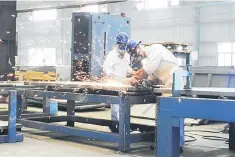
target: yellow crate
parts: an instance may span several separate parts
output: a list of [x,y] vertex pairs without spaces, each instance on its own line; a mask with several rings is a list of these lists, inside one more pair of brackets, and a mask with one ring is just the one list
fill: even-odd
[[49,72],[47,73],[35,71],[16,71],[15,73],[16,77],[17,75],[19,79],[22,79],[22,81],[56,81],[56,73],[54,72]]

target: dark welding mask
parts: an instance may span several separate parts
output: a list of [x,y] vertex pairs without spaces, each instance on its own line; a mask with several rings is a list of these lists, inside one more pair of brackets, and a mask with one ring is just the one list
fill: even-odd
[[140,54],[141,49],[140,49],[136,46],[135,48],[130,51],[130,49],[128,53],[130,54],[130,59],[131,67],[138,68],[138,70],[141,66],[142,68],[142,61],[145,57],[141,55]]

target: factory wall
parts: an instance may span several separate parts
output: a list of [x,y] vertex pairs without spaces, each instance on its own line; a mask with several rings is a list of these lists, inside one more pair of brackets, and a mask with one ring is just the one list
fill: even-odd
[[[144,42],[161,42],[170,41],[190,43],[192,44],[191,50],[199,50],[198,56],[191,62],[195,65],[210,66],[217,65],[218,56],[217,49],[217,43],[224,42],[233,42],[235,37],[234,9],[234,3],[215,5],[204,5],[199,7],[191,6],[181,6],[170,8],[150,10],[145,10],[137,11],[135,7],[136,3],[135,1],[126,2],[108,5],[108,11],[114,14],[119,14],[122,12],[126,12],[127,16],[131,17],[131,24],[132,30],[131,34],[133,39],[140,40]],[[72,13],[76,9],[65,9],[57,10],[57,20],[35,21],[30,19],[31,13],[19,13],[17,19],[18,45],[18,64],[27,65],[32,57],[32,54],[37,54],[43,51],[51,51],[47,49],[52,47],[56,51],[55,55],[56,59],[55,61],[51,60],[48,62],[61,66],[70,66],[71,30],[71,17]],[[39,3],[25,4],[20,1],[17,6],[17,10],[22,9],[36,7],[42,5]],[[43,5],[53,4],[60,5],[64,3],[71,3],[69,2],[49,2]],[[29,51],[34,51],[30,53]]]
[[[216,66],[218,62],[217,43],[226,42],[234,42],[235,34],[234,36],[235,30],[234,15],[235,3],[230,2],[217,4],[218,5],[210,4],[201,5],[193,6],[180,6],[176,7],[153,10],[145,10],[137,11],[134,6],[135,6],[135,2],[126,2],[126,4],[121,3],[119,4],[114,4],[110,5],[110,9],[112,13],[117,14],[121,12],[126,12],[128,16],[130,16],[132,20],[132,38],[137,40],[141,40],[145,42],[158,42],[169,41],[191,43],[192,45],[192,50],[198,51],[198,60],[191,62],[195,65],[206,66]],[[125,6],[127,7],[120,7]]]
[[[58,71],[61,75],[62,79],[70,80],[71,54],[71,46],[72,22],[71,24],[72,13],[79,10],[81,8],[69,8],[65,9],[60,9],[56,10],[56,19],[51,18],[50,20],[51,13],[49,14],[46,13],[37,20],[33,19],[33,12],[24,12],[18,13],[17,18],[18,45],[18,53],[17,64],[27,66],[44,66],[42,65],[56,66]],[[94,0],[61,1],[57,1],[43,1],[43,3],[38,1],[17,1],[17,10],[25,10],[33,8],[49,7],[53,7],[73,5],[79,3],[79,2],[83,3],[94,2]]]

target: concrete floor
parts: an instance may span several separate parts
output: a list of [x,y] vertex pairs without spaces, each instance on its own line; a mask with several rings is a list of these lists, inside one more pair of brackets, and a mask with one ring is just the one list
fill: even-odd
[[[88,139],[81,138],[68,136],[32,129],[27,128],[23,128],[22,132],[24,133],[25,137],[24,142],[20,143],[12,144],[0,144],[0,157],[50,157],[48,156],[57,157],[73,157],[82,156],[101,157],[105,156],[112,157],[154,157],[154,151],[150,150],[149,147],[150,143],[142,143],[133,145],[133,150],[128,153],[123,153],[117,152],[115,148],[115,144],[106,143],[106,142],[95,141]],[[226,149],[229,146],[223,141],[218,141],[206,140],[202,138],[203,135],[218,136],[228,138],[228,134],[214,133],[208,133],[200,131],[205,130],[218,131],[223,130],[224,124],[209,124],[211,125],[204,126],[186,127],[187,132],[186,133],[186,140],[191,140],[192,138],[188,136],[193,136],[197,141],[186,143],[182,157],[206,157],[204,156],[213,157],[235,157],[235,154],[233,154]],[[81,112],[77,112],[76,115],[84,116],[89,117],[101,117],[106,119],[110,119],[110,112],[108,108],[104,110],[100,110]],[[99,127],[91,125],[82,125],[76,124],[83,128],[95,129],[101,131],[109,131],[108,127]],[[141,121],[135,119],[131,120],[135,122],[154,124],[153,122],[149,121]],[[3,104],[4,105],[0,105],[0,109],[5,109],[7,105]],[[66,112],[59,112],[60,115],[64,115]],[[37,109],[33,108],[33,110],[41,110]]]

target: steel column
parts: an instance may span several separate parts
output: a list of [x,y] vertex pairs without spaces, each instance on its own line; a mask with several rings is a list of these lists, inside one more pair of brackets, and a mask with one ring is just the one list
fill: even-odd
[[[22,95],[16,95],[17,99],[16,113],[17,120],[19,118],[21,118],[22,110]],[[9,97],[9,99],[10,99],[10,98]]]
[[43,113],[50,114],[50,103],[47,102],[51,100],[49,99],[48,98],[44,96],[43,99],[43,103],[42,101],[43,107]]
[[229,149],[233,151],[235,151],[235,123],[229,123]]
[[119,140],[120,138],[119,143],[119,150],[123,152],[125,152],[129,150],[130,148],[130,105],[131,105],[128,99],[128,97],[122,96],[120,96],[119,119]]
[[17,91],[15,90],[11,90],[13,91],[9,91],[9,107],[8,111],[9,109],[8,122],[8,133],[9,143],[15,143],[16,141],[16,114],[17,100],[16,96],[17,98]]
[[23,135],[21,134],[17,134],[16,131],[17,125],[16,127],[16,122],[17,116],[16,118],[17,112],[17,91],[15,90],[10,90],[8,94],[9,94],[8,117],[8,134],[6,135],[0,135],[0,143],[9,143],[22,142],[23,140]]
[[[75,114],[75,101],[73,100],[67,100],[67,115],[70,116],[74,116]],[[67,126],[75,127],[74,126],[74,121],[68,120],[67,122]]]

